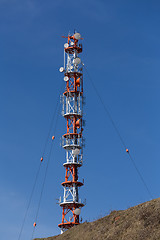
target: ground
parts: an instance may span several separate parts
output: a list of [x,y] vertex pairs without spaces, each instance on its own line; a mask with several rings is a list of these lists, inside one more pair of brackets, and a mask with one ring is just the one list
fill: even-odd
[[158,198],[141,204],[130,208],[126,210],[116,211],[112,211],[109,215],[99,219],[93,222],[86,222],[67,231],[61,235],[51,237],[47,238],[35,239],[36,240],[104,240],[102,239],[109,240],[160,240],[160,198]]

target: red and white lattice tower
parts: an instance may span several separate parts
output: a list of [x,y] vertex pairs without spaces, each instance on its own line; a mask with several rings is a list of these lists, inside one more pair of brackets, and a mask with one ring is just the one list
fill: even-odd
[[65,180],[62,184],[64,191],[63,200],[60,199],[59,205],[61,206],[62,210],[62,222],[58,225],[61,229],[61,233],[70,228],[80,223],[80,216],[81,209],[84,205],[79,198],[79,187],[83,186],[84,180],[83,182],[79,181],[78,172],[79,168],[82,166],[83,160],[83,140],[82,135],[83,127],[82,129],[83,122],[82,118],[83,96],[83,65],[79,56],[82,51],[82,45],[78,41],[82,39],[80,33],[76,33],[73,35],[68,35],[67,39],[69,40],[64,45],[64,67],[60,67],[60,72],[64,72],[64,80],[66,83],[66,88],[62,96],[62,114],[66,120],[67,126],[67,132],[62,137],[62,146],[66,152],[66,161],[63,165],[65,169]]

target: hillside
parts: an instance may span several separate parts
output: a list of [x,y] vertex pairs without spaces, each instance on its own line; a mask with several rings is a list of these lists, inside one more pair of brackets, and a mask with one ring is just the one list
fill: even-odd
[[64,234],[52,237],[47,238],[35,239],[36,240],[72,240],[104,240],[102,239],[111,240],[160,240],[160,198],[158,198],[130,208],[126,210],[116,211],[112,211],[109,215],[102,218],[93,222],[84,223],[69,230],[64,233]]

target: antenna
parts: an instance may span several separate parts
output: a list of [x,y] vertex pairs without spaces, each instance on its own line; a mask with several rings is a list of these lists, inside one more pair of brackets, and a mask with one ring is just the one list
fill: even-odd
[[84,205],[79,198],[79,189],[84,183],[79,181],[78,173],[78,169],[82,166],[83,160],[83,143],[82,130],[83,102],[83,66],[81,60],[78,56],[82,51],[82,45],[77,43],[81,38],[81,34],[76,32],[72,35],[68,35],[68,43],[64,43],[64,64],[65,68],[61,67],[59,72],[63,72],[64,76],[64,80],[66,84],[66,88],[63,94],[62,109],[63,109],[62,114],[66,121],[66,133],[62,137],[62,146],[66,153],[66,161],[63,165],[65,169],[65,180],[62,184],[64,192],[62,200],[59,204],[62,209],[62,222],[58,225],[61,230],[61,233],[74,226],[80,224],[79,217],[81,209]]

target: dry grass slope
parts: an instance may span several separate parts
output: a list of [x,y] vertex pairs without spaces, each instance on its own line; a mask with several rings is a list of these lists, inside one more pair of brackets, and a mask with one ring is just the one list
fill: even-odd
[[69,230],[64,233],[64,234],[52,237],[47,238],[35,239],[36,240],[91,240],[139,240],[160,240],[160,198],[158,198],[131,208],[121,211],[112,211],[109,215],[102,218],[93,222],[84,223]]

